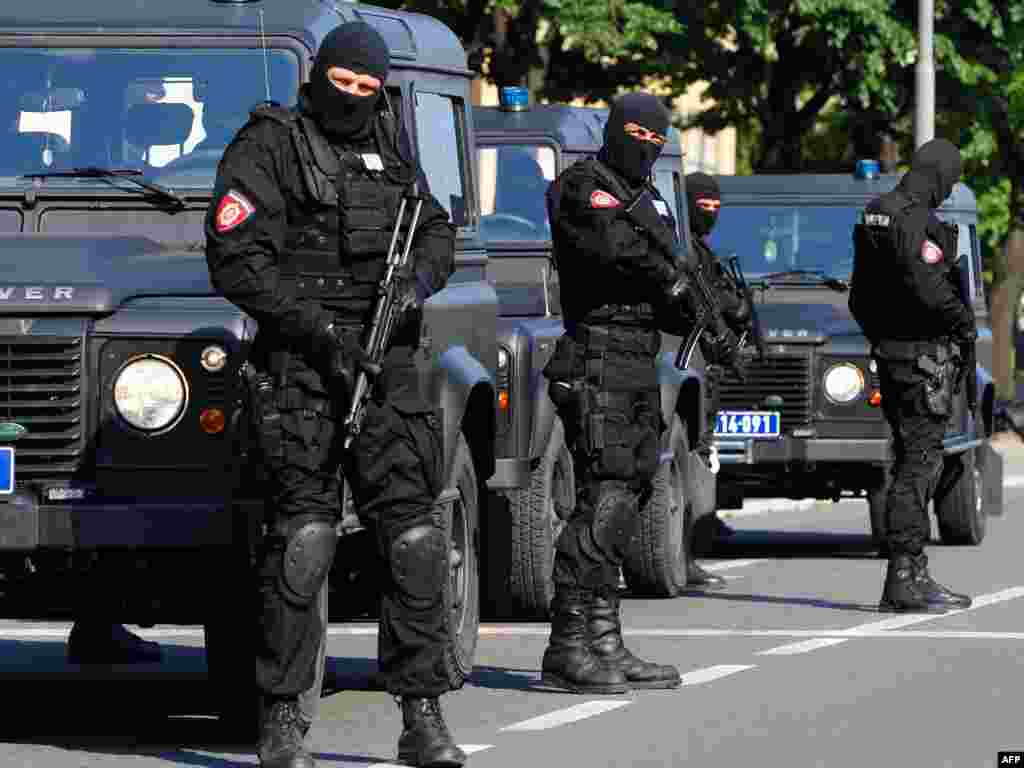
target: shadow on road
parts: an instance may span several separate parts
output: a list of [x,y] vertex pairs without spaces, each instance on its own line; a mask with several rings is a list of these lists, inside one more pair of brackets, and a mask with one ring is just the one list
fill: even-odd
[[[126,665],[68,665],[65,660],[66,644],[61,640],[0,640],[0,680],[6,705],[0,723],[0,743],[48,746],[96,755],[157,757],[179,765],[201,768],[251,768],[256,762],[254,745],[229,734],[214,714],[203,648],[162,642],[165,660],[162,664]],[[379,690],[376,659],[329,656],[322,696],[345,690]],[[325,765],[366,765],[393,761],[393,756],[371,756],[324,752],[313,755]]]
[[716,538],[707,549],[699,552],[697,556],[730,557],[759,557],[776,559],[823,558],[878,559],[877,548],[869,534],[844,534],[810,531],[738,530],[725,537]]

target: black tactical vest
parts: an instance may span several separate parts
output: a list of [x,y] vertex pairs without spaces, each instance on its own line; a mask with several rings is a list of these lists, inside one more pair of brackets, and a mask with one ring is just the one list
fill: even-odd
[[[337,314],[340,323],[365,323],[372,308],[378,284],[386,270],[387,255],[402,197],[408,185],[394,179],[413,181],[410,165],[398,154],[394,122],[389,113],[378,113],[374,132],[376,152],[366,149],[354,150],[332,145],[319,129],[315,121],[297,109],[264,106],[253,111],[253,119],[268,118],[288,126],[301,170],[307,200],[296,210],[289,211],[288,229],[279,266],[282,285],[298,299],[314,299]],[[397,245],[403,242],[412,207],[408,205]]]

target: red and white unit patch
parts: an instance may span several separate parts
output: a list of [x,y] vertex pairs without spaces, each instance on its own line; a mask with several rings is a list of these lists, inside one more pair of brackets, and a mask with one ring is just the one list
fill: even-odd
[[620,201],[608,192],[601,190],[594,190],[590,197],[590,203],[593,208],[613,208],[621,205]]
[[940,247],[926,238],[921,246],[921,260],[928,264],[938,264],[943,258],[943,253]]
[[231,189],[221,199],[216,210],[215,225],[217,233],[225,233],[235,228],[253,215],[255,208],[241,192]]

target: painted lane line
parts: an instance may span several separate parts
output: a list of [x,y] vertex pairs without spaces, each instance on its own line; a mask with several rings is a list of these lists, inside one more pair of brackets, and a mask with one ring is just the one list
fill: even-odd
[[[483,751],[492,748],[494,745],[485,745],[459,744],[459,748],[468,755]],[[408,768],[408,764],[386,763],[372,763],[367,768]]]
[[696,685],[722,678],[739,672],[754,668],[757,665],[717,665],[692,671],[682,675],[682,686],[687,686]]
[[1011,488],[1024,487],[1024,475],[1012,475],[1004,478],[1004,482],[1003,484],[1004,488]]
[[714,572],[743,567],[768,561],[761,559],[749,559],[747,560],[735,560],[710,563],[702,563],[702,567],[706,570]]
[[837,645],[847,642],[848,638],[818,638],[780,646],[758,652],[754,655],[795,655],[810,652],[819,649]]
[[501,732],[514,731],[535,731],[544,730],[579,721],[600,714],[629,705],[632,700],[596,700],[587,702],[513,724],[500,729]]
[[984,607],[1019,598],[1024,596],[1024,586],[1016,586],[996,592],[974,597],[970,608],[955,610],[940,614],[917,614],[898,616],[880,621],[872,622],[847,629],[843,634],[857,636],[867,631],[887,631],[901,628],[925,622],[973,611]]

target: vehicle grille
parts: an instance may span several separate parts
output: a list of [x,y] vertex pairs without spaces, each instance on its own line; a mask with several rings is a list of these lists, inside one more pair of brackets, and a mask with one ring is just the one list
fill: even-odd
[[781,427],[783,432],[789,431],[792,427],[809,423],[811,410],[810,371],[811,350],[791,353],[779,354],[766,354],[765,359],[750,362],[747,367],[747,382],[741,382],[731,373],[727,372],[723,377],[720,390],[720,410],[765,410],[764,399],[772,394],[782,398]]
[[24,426],[29,431],[16,444],[16,474],[18,478],[59,475],[73,472],[78,468],[83,450],[83,399],[82,395],[83,361],[82,339],[77,337],[0,337],[0,421],[12,421]]

